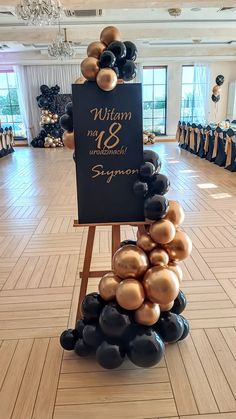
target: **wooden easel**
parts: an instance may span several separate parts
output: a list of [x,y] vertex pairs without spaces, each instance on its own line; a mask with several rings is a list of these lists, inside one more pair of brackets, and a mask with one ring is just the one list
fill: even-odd
[[112,226],[112,247],[111,262],[115,252],[120,246],[120,231],[121,225],[129,225],[138,227],[138,231],[141,233],[145,232],[145,225],[150,224],[146,222],[134,222],[112,223],[90,224],[80,224],[76,219],[74,222],[74,227],[88,227],[88,232],[85,253],[84,259],[83,268],[82,272],[80,272],[80,276],[81,280],[79,298],[76,317],[76,321],[81,317],[80,312],[80,307],[81,303],[85,296],[87,291],[88,279],[101,277],[109,271],[90,271],[92,255],[95,235],[96,227],[101,226]]

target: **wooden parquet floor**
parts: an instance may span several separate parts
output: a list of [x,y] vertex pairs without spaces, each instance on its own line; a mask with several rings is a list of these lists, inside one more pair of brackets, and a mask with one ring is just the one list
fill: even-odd
[[[181,343],[167,346],[165,360],[155,368],[144,370],[127,363],[117,371],[104,371],[91,359],[80,359],[71,353],[63,353],[58,342],[58,337],[65,328],[74,324],[79,288],[79,271],[82,265],[87,232],[85,228],[73,228],[73,220],[76,216],[75,177],[74,165],[70,151],[61,149],[49,150],[22,148],[0,161],[0,419],[162,419],[236,419],[236,193],[236,175],[179,149],[175,143],[165,143],[155,146],[163,160],[163,171],[170,177],[172,188],[167,197],[181,201],[186,213],[184,228],[193,240],[194,248],[191,256],[182,265],[184,273],[183,289],[189,299],[185,315],[191,324],[191,335]],[[109,228],[101,227],[96,237],[93,261],[93,269],[109,269],[111,240]],[[135,228],[126,227],[122,229],[122,238],[135,239]],[[91,279],[89,289],[95,290],[99,279]]]

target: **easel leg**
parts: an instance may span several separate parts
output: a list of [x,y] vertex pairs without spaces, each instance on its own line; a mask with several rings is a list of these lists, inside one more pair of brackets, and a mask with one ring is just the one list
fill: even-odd
[[112,260],[114,254],[120,246],[120,225],[112,225]]
[[87,240],[85,253],[84,260],[83,268],[82,272],[80,290],[79,299],[76,317],[76,321],[81,317],[80,310],[80,305],[86,294],[87,290],[88,279],[90,270],[92,255],[94,241],[96,226],[89,226]]

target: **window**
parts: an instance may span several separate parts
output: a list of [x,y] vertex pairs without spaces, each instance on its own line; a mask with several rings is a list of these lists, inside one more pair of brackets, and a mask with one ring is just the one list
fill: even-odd
[[195,66],[191,65],[182,67],[182,89],[181,112],[181,120],[186,122],[195,123],[204,123],[207,117],[207,111],[206,107],[209,100],[208,95],[209,73],[208,67],[204,65]]
[[20,112],[17,90],[17,79],[16,75],[12,69],[0,69],[0,124],[2,128],[8,127],[12,126],[14,137],[26,137],[25,129]]
[[143,69],[143,129],[152,132],[156,134],[166,134],[166,107],[167,87],[166,83],[167,73],[167,66],[149,67],[144,66]]

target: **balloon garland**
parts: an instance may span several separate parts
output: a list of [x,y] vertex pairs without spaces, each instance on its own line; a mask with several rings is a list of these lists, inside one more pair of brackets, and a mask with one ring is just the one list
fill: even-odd
[[41,114],[40,125],[42,129],[38,135],[30,142],[33,147],[44,148],[42,147],[48,148],[63,147],[63,143],[61,138],[63,132],[59,123],[59,117],[56,111],[55,103],[55,99],[56,95],[60,92],[60,86],[56,85],[50,88],[46,85],[41,85],[40,88],[41,94],[36,98],[38,106],[41,110]]

